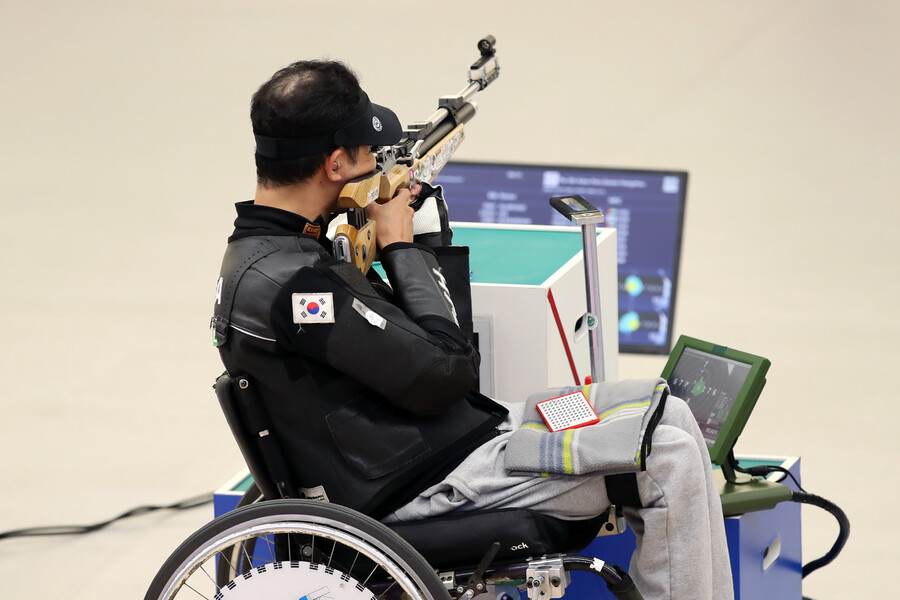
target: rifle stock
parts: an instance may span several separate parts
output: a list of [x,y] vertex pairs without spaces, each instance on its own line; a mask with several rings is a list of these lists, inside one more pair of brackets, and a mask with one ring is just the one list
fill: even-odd
[[353,209],[362,208],[375,201],[381,202],[386,201],[393,197],[399,188],[410,185],[410,181],[431,183],[464,139],[463,124],[459,124],[435,144],[420,158],[414,159],[412,166],[397,163],[386,172],[379,171],[349,182],[341,190],[338,204],[339,208]]
[[375,255],[375,221],[369,221],[359,228],[346,223],[338,225],[335,232],[334,246],[336,257],[354,264],[365,274],[373,263]]
[[365,275],[373,262],[376,244],[373,221],[366,222],[365,207],[372,202],[383,202],[392,198],[400,187],[410,186],[412,182],[431,183],[464,139],[464,126],[477,112],[471,97],[499,77],[499,66],[496,59],[493,36],[487,36],[477,43],[482,56],[469,67],[468,85],[456,95],[440,97],[438,108],[427,121],[411,124],[404,132],[405,137],[396,145],[377,149],[376,158],[377,167],[373,173],[348,182],[341,190],[337,207],[348,211],[348,224],[337,226],[334,241],[334,255],[357,265]]

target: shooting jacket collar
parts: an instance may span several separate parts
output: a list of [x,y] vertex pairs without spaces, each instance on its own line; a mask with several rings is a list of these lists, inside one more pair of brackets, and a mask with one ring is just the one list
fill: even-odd
[[250,200],[236,203],[237,217],[234,222],[235,229],[229,241],[252,235],[282,235],[303,236],[315,239],[327,247],[330,245],[326,237],[327,225],[320,215],[313,222],[302,216],[292,212],[269,206],[258,205]]

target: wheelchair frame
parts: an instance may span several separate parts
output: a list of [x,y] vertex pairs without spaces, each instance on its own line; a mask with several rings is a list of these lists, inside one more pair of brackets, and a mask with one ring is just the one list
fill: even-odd
[[[515,560],[496,560],[501,543],[489,540],[479,563],[434,569],[414,546],[388,526],[347,507],[296,498],[287,466],[276,439],[268,435],[269,425],[263,407],[253,400],[250,378],[222,375],[215,384],[216,395],[255,482],[242,498],[238,508],[210,522],[184,541],[162,566],[149,588],[144,600],[169,600],[198,596],[212,600],[246,600],[292,589],[285,597],[318,600],[307,593],[309,586],[344,591],[331,593],[333,600],[390,600],[400,597],[411,600],[471,600],[500,586],[525,586],[529,600],[549,600],[563,597],[572,571],[582,570],[602,577],[611,593],[621,600],[643,599],[626,571],[595,558],[568,554],[565,547]],[[612,506],[601,529],[614,534],[621,522]],[[467,518],[501,511],[473,511],[462,516],[461,528]],[[590,520],[597,532],[598,519]]]

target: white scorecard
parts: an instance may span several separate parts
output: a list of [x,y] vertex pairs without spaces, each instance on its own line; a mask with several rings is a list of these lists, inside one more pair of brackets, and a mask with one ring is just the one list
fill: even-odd
[[548,427],[553,432],[576,428],[596,423],[600,420],[582,391],[577,392],[538,402],[536,407],[542,416]]

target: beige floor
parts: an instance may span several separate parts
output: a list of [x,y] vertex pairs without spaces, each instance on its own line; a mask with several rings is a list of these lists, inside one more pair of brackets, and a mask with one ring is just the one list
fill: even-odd
[[[4,207],[0,230],[0,377],[1,529],[98,521],[139,504],[169,502],[214,489],[241,465],[209,387],[220,366],[206,333],[218,263],[232,217],[230,205],[253,194],[252,146],[247,115],[250,93],[276,69],[297,58],[329,55],[354,65],[373,99],[395,107],[404,122],[422,119],[434,108],[435,96],[458,91],[480,35],[495,33],[504,74],[484,96],[460,156],[468,159],[687,169],[691,177],[676,330],[769,356],[773,364],[767,389],[738,448],[745,452],[802,455],[805,485],[844,506],[854,525],[850,542],[837,563],[809,577],[804,592],[816,598],[890,597],[900,529],[892,507],[900,448],[892,378],[900,361],[900,325],[894,301],[898,291],[898,203],[900,8],[889,0],[850,4],[839,0],[753,3],[483,2],[464,0],[447,7],[408,2],[379,4],[171,0],[137,3],[3,1],[0,27],[0,193]],[[86,537],[0,541],[0,588],[8,598],[139,598],[157,567],[180,540],[210,517],[207,509],[141,517]],[[827,515],[804,508],[804,546],[807,560],[825,552],[837,531]],[[623,377],[659,373],[661,359],[626,355],[620,362]]]

